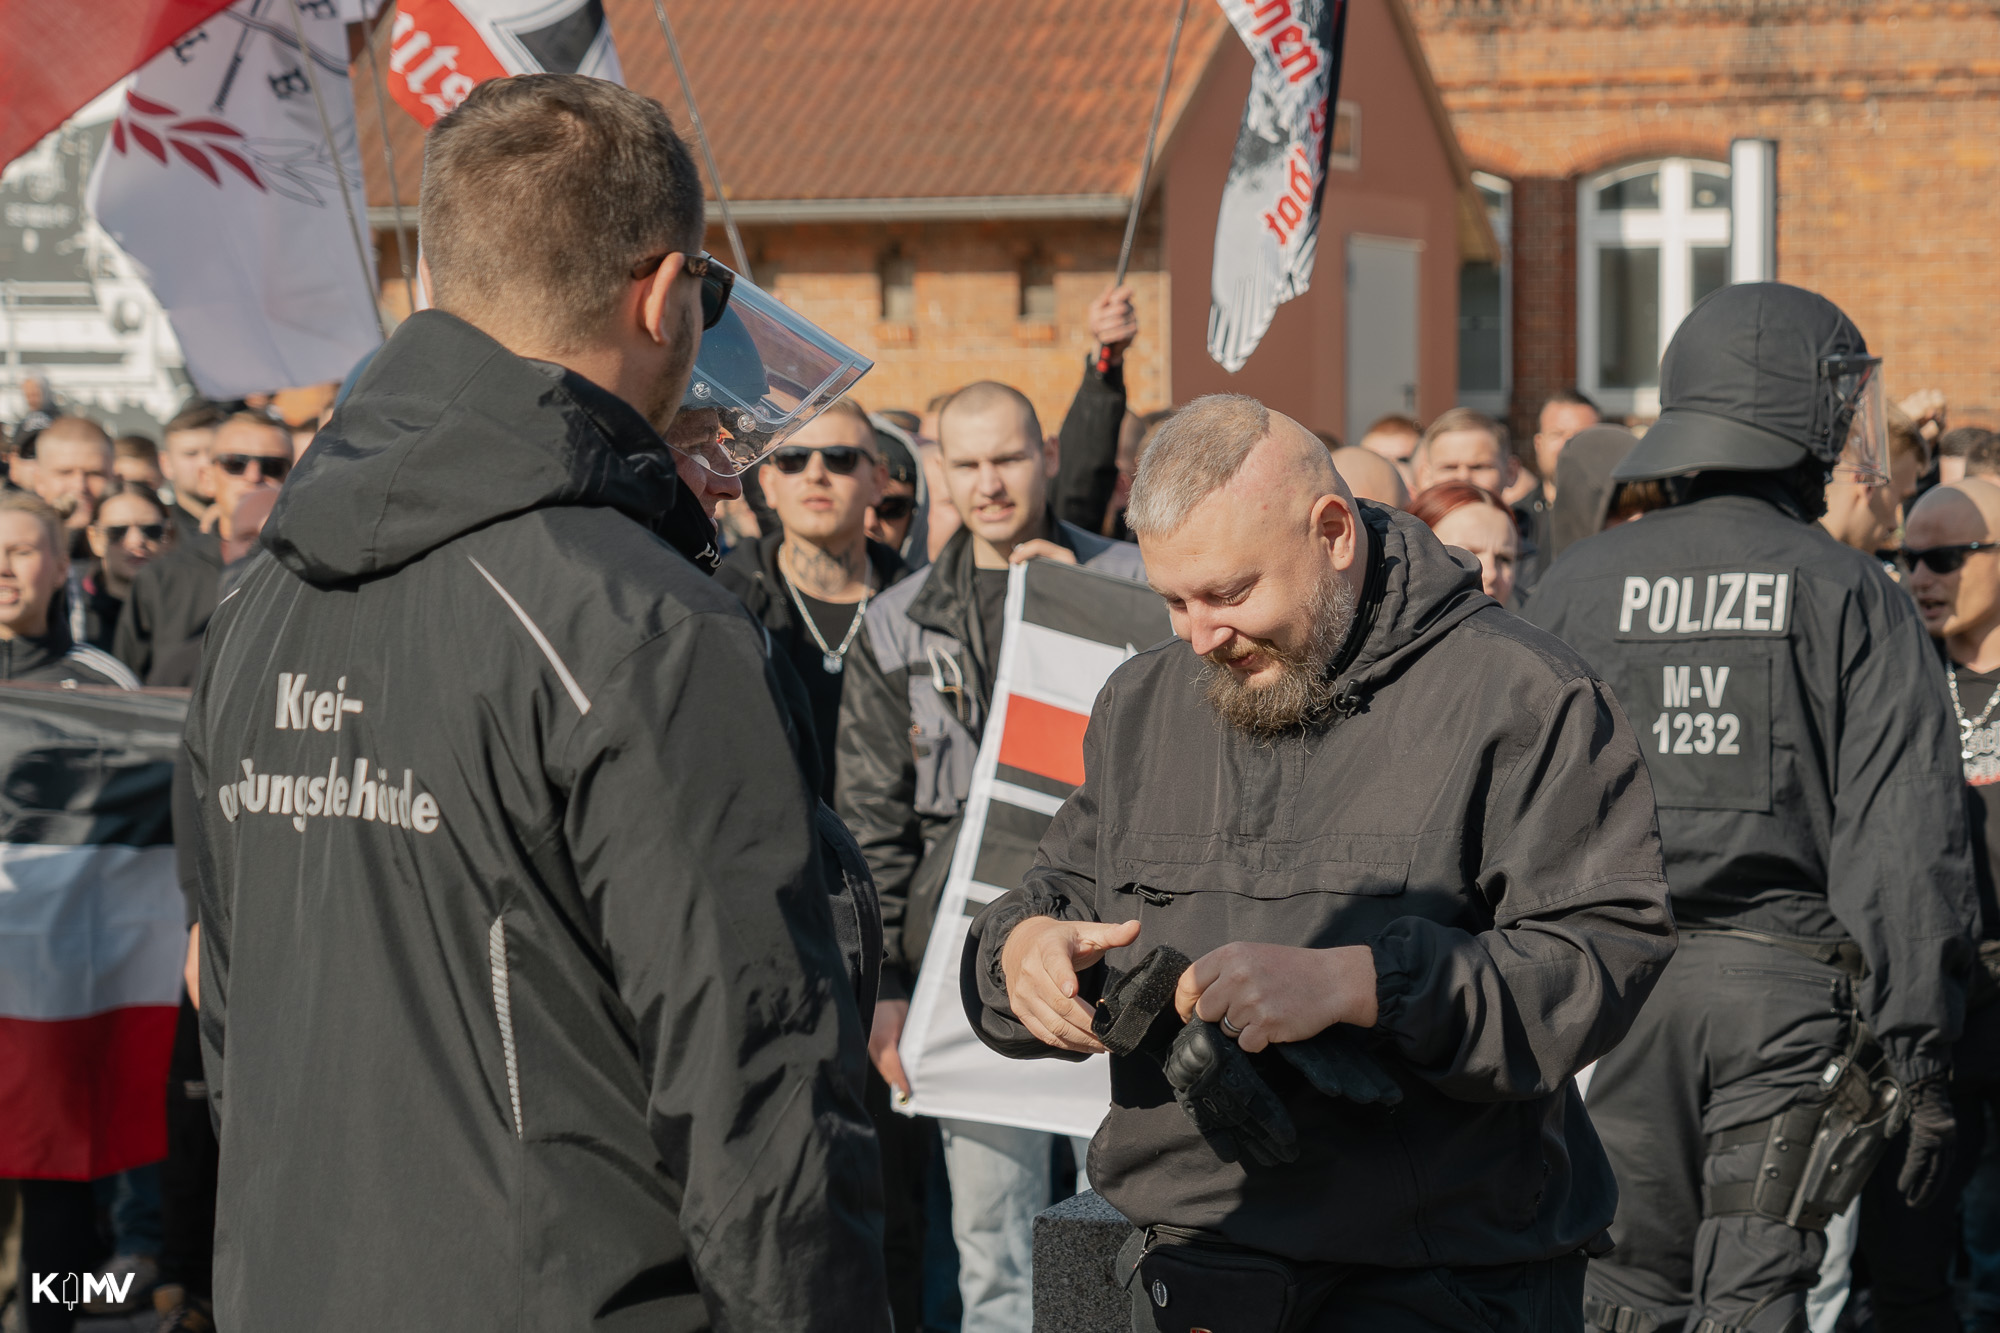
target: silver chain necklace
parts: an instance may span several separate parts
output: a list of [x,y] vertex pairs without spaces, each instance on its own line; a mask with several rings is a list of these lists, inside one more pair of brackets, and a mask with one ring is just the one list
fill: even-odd
[[800,593],[784,570],[782,556],[778,562],[778,571],[804,624],[815,643],[823,651],[822,667],[830,675],[841,675],[844,670],[844,660],[862,624],[873,591],[865,589],[845,635],[837,647],[830,647],[817,626]]
[[1961,733],[1962,761],[1972,761],[1975,757],[1972,741],[1974,733],[1986,725],[2000,702],[2000,684],[1996,686],[1979,716],[1974,719],[1967,719],[1960,700],[1955,664],[1948,664],[1947,676],[1950,695]]

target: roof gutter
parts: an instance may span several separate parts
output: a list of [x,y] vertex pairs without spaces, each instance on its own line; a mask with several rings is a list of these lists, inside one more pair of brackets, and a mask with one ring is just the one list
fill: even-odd
[[[974,221],[1071,219],[1076,220],[1123,220],[1129,207],[1129,195],[1120,194],[768,200],[732,199],[732,211],[739,222],[755,224],[939,221]],[[395,226],[393,209],[374,205],[367,210],[370,228],[388,230]]]

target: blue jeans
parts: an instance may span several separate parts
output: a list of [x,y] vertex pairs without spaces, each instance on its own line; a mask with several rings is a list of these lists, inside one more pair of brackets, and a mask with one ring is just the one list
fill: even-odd
[[[1053,1136],[1045,1132],[959,1120],[940,1120],[952,1196],[952,1229],[959,1256],[959,1279],[963,1308],[961,1333],[1030,1333],[1033,1323],[1032,1290],[1032,1221],[1050,1202]],[[1074,1139],[1079,1163],[1088,1140]]]
[[161,1251],[162,1239],[160,1168],[157,1162],[93,1181],[97,1204],[109,1210],[114,1238],[114,1257],[137,1255],[157,1257]]

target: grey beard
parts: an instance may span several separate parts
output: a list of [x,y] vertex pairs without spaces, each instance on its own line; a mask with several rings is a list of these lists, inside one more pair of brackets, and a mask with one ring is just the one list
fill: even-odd
[[1226,723],[1255,737],[1269,739],[1318,724],[1329,711],[1336,693],[1336,679],[1328,668],[1344,646],[1354,620],[1358,595],[1346,581],[1329,567],[1305,609],[1312,628],[1303,649],[1287,653],[1266,642],[1259,649],[1281,669],[1276,680],[1255,686],[1240,681],[1227,666],[1207,655],[1203,659],[1207,702]]

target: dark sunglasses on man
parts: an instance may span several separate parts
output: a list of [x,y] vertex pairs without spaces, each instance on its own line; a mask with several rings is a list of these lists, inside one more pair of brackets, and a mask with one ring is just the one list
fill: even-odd
[[262,478],[276,482],[283,481],[293,463],[289,457],[239,454],[224,454],[214,457],[213,463],[229,476],[238,477],[245,475],[251,464],[257,464]]
[[631,270],[630,275],[635,281],[651,277],[673,253],[682,253],[685,257],[684,271],[700,280],[704,330],[713,329],[721,321],[737,277],[733,272],[707,252],[692,255],[682,251],[667,251],[642,261]]
[[828,472],[839,475],[851,475],[864,460],[875,463],[874,456],[865,450],[853,446],[837,445],[815,449],[801,446],[788,446],[780,448],[771,454],[768,461],[784,475],[798,475],[809,466],[813,454],[818,454]]
[[143,539],[156,544],[164,539],[167,527],[162,523],[146,523],[144,524],[122,524],[108,525],[102,529],[108,542],[115,545],[122,545],[126,540],[128,534],[136,530]]
[[1959,571],[1970,553],[2000,548],[2000,542],[1976,541],[1923,548],[1902,547],[1879,553],[1894,561],[1903,571],[1910,572],[1920,563],[1936,574],[1947,575]]
[[877,518],[884,523],[898,522],[910,516],[916,506],[913,497],[900,495],[882,496],[873,507]]

